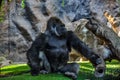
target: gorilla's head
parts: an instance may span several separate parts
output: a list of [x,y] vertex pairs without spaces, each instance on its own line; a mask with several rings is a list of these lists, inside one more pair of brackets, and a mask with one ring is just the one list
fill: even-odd
[[60,21],[61,20],[55,17],[51,17],[48,21],[47,23],[47,27],[46,32],[49,32],[47,33],[52,34],[58,36],[64,36],[65,35],[67,31],[64,24]]

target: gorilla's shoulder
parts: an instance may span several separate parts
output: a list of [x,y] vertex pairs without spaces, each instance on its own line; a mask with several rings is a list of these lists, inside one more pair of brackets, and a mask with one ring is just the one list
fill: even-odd
[[73,31],[67,31],[67,37],[69,38],[75,35]]
[[47,42],[48,38],[48,36],[46,34],[42,33],[41,33],[37,35],[35,41],[33,43],[37,45],[40,44],[38,45],[43,45]]
[[48,36],[47,35],[43,33],[39,33],[36,38],[37,39],[44,39]]

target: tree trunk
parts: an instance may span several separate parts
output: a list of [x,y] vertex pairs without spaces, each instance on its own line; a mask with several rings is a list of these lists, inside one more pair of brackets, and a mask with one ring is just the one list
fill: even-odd
[[98,37],[104,41],[105,41],[105,42],[109,47],[111,50],[113,54],[112,57],[115,58],[119,59],[120,61],[120,37],[118,37],[118,36],[113,30],[109,28],[105,25],[96,19],[95,18],[91,18],[87,24],[86,28],[87,28],[91,31]]

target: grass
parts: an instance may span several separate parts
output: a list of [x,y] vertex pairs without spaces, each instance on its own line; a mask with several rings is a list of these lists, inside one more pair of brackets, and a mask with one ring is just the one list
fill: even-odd
[[[51,74],[41,74],[38,76],[31,76],[30,73],[28,73],[28,72],[30,68],[25,64],[19,64],[15,65],[11,65],[7,66],[1,68],[0,75],[3,76],[8,76],[6,77],[1,77],[0,80],[71,80],[70,78],[66,77],[61,74],[49,73]],[[90,63],[88,62],[81,62],[80,65],[80,71],[78,76],[78,80],[120,80],[120,62],[116,61],[112,61],[111,63],[109,62],[107,62],[107,66],[106,75],[102,78],[95,78],[93,74],[94,74],[94,69]],[[25,72],[24,73],[24,74],[21,73]],[[27,73],[25,73],[26,71]]]

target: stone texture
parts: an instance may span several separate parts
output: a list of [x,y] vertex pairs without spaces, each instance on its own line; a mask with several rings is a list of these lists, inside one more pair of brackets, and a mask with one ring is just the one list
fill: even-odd
[[101,22],[106,23],[107,23],[107,21],[103,15],[104,11],[109,11],[112,15],[117,16],[119,11],[119,6],[116,1],[117,0],[25,0],[25,8],[22,8],[21,5],[21,0],[12,0],[11,4],[10,5],[10,11],[8,20],[6,20],[0,28],[0,56],[6,55],[6,58],[13,61],[21,62],[26,61],[26,54],[25,54],[27,50],[31,45],[32,42],[38,34],[45,31],[48,19],[53,16],[57,17],[62,20],[62,22],[67,26],[65,27],[69,30],[75,31],[83,41],[86,42],[89,47],[92,48],[93,44],[95,47],[97,44],[96,37],[89,31],[85,28],[84,27],[87,22],[85,19],[91,18],[91,14],[94,14],[98,20],[99,19]]
[[12,61],[10,60],[8,60],[4,57],[0,57],[0,68],[4,66],[6,66],[12,63]]

